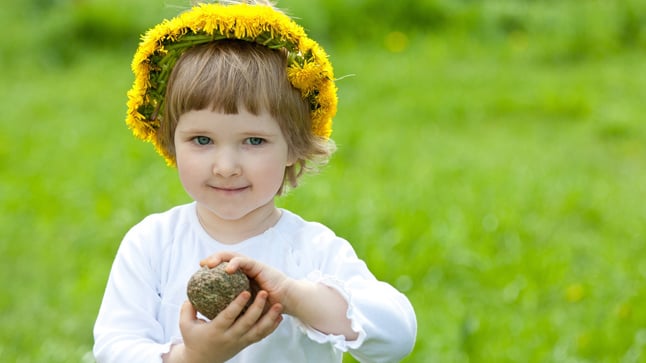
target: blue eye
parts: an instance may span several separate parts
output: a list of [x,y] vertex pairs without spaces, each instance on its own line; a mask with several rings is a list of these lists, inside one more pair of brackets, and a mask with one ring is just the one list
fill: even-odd
[[196,144],[201,145],[207,145],[211,143],[211,139],[209,137],[203,136],[198,136],[193,139]]
[[265,141],[264,139],[257,137],[251,137],[246,140],[247,145],[248,144],[253,145],[255,146],[263,144]]

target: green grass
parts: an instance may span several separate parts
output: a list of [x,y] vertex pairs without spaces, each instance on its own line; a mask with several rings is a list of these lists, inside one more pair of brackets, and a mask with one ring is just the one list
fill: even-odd
[[[604,48],[581,57],[573,57],[577,39],[551,42],[552,37],[518,33],[487,39],[460,32],[424,33],[409,33],[401,53],[389,52],[381,37],[357,45],[348,40],[328,46],[337,76],[354,75],[339,81],[340,106],[333,133],[339,148],[329,166],[281,199],[279,204],[327,225],[349,240],[379,278],[391,283],[409,296],[417,312],[419,331],[417,346],[406,362],[638,362],[646,360],[646,254],[643,248],[646,232],[646,128],[643,117],[646,77],[645,51],[635,48]],[[128,66],[134,41],[112,50],[92,45],[86,53],[42,46],[42,39],[27,39],[28,49],[20,51],[14,39],[0,45],[13,53],[1,59],[0,118],[0,284],[0,362],[91,362],[92,326],[114,254],[125,231],[146,215],[188,201],[172,169],[168,169],[150,146],[136,141],[124,126],[125,94],[132,79]],[[48,20],[42,24],[65,33],[69,28]]]

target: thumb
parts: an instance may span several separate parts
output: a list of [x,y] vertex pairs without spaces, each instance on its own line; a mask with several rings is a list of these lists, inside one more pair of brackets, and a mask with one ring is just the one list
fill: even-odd
[[181,307],[179,316],[180,328],[186,327],[189,324],[193,324],[199,321],[197,317],[197,312],[193,305],[187,299]]

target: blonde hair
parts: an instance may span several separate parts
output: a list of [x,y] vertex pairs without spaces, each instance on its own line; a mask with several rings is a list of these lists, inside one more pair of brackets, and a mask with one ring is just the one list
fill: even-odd
[[165,97],[165,108],[156,137],[166,156],[175,161],[174,135],[177,124],[181,115],[192,110],[210,109],[229,114],[237,114],[240,106],[256,116],[265,110],[277,121],[286,140],[291,158],[297,162],[286,168],[284,182],[279,194],[283,192],[286,186],[296,187],[299,179],[304,172],[314,170],[320,165],[325,164],[335,149],[334,142],[313,134],[309,105],[298,90],[290,83],[286,73],[288,59],[285,51],[269,48],[260,44],[239,40],[220,40],[191,48],[184,52],[173,69],[169,79]]

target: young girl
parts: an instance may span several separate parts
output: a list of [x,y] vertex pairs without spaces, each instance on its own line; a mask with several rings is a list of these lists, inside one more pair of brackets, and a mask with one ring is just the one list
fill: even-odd
[[[94,330],[95,342],[94,352],[98,362],[341,362],[344,351],[365,362],[396,362],[411,352],[416,336],[416,316],[407,298],[386,283],[378,281],[348,243],[321,224],[306,221],[291,212],[276,207],[274,201],[286,186],[295,187],[301,174],[318,163],[325,162],[332,152],[331,119],[336,111],[336,90],[327,56],[292,20],[266,3],[200,4],[174,19],[163,22],[145,34],[132,64],[137,79],[129,94],[128,125],[138,137],[151,142],[170,165],[176,166],[182,185],[195,202],[147,217],[125,235],[114,262]],[[249,308],[240,316],[251,295],[245,291],[210,322],[187,301],[186,283],[200,265],[212,267],[228,260],[228,273],[241,270],[261,287]]]

